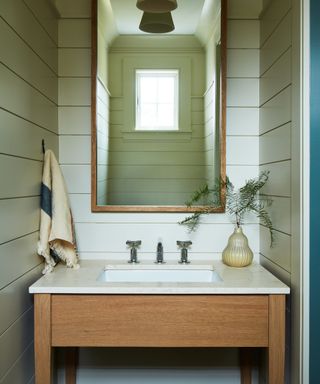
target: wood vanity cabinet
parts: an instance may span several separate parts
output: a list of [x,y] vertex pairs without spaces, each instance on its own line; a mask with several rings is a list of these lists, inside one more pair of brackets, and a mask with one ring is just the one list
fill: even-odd
[[[35,295],[35,350],[36,384],[51,384],[51,369],[52,347],[206,347],[244,347],[247,351],[254,347],[265,347],[268,352],[268,384],[284,384],[285,327],[285,295],[154,295],[53,294],[39,293]],[[246,384],[251,383],[251,368],[244,357],[241,369],[241,383]],[[75,361],[70,358],[67,367],[67,384],[75,383]]]

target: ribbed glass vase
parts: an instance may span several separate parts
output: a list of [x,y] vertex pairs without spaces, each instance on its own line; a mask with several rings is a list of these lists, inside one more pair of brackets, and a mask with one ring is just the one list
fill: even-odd
[[241,227],[236,227],[233,233],[229,238],[228,243],[222,254],[222,259],[225,264],[234,267],[244,267],[252,263],[253,257],[253,253],[248,244],[248,239],[243,233]]

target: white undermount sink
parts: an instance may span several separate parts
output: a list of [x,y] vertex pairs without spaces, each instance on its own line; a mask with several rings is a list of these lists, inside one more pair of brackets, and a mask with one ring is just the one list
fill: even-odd
[[124,282],[122,283],[131,282],[141,283],[148,282],[155,282],[185,283],[200,283],[221,282],[222,280],[218,273],[211,268],[199,267],[193,267],[189,265],[179,267],[165,267],[164,265],[158,266],[141,266],[135,265],[131,267],[122,266],[120,267],[106,267],[98,277],[98,281],[107,282]]

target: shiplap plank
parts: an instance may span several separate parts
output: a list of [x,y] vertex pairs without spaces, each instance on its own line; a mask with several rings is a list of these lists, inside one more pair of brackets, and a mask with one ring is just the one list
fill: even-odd
[[91,101],[90,94],[91,80],[90,78],[59,78],[59,106],[91,106]]
[[271,100],[264,104],[260,110],[260,135],[272,129],[280,126],[291,121],[291,85],[277,95],[272,98]]
[[[228,136],[226,140],[226,161],[228,165],[258,165],[259,161],[259,137],[247,136],[244,137],[236,136],[229,137]],[[251,150],[243,150],[246,148]]]
[[256,178],[259,174],[259,166],[257,165],[227,165],[226,168],[226,173],[235,187],[236,188],[238,188],[242,187],[247,180],[252,178]]
[[[153,222],[149,224],[143,224],[137,223],[133,226],[132,223],[111,224],[105,223],[80,223],[76,224],[76,230],[79,241],[78,244],[80,252],[98,252],[102,251],[113,252],[122,252],[127,253],[126,240],[131,239],[141,239],[142,243],[140,248],[141,252],[154,252],[157,240],[160,236],[167,252],[178,252],[178,248],[176,244],[177,240],[187,238],[193,240],[192,249],[193,252],[207,252],[209,248],[213,252],[222,252],[226,245],[229,237],[233,232],[234,228],[233,224],[225,224],[217,225],[213,231],[212,226],[203,224],[200,231],[189,233],[187,228],[177,223],[164,225],[160,223]],[[255,252],[259,252],[259,224],[249,224],[244,226],[244,232],[248,238],[251,249]]]
[[229,49],[227,52],[227,74],[228,78],[233,77],[249,77],[247,78],[259,77],[259,55],[260,51],[257,49]]
[[274,235],[275,241],[274,245],[270,248],[270,236],[267,229],[265,227],[261,227],[260,232],[260,253],[265,257],[285,270],[290,273],[291,271],[291,236],[275,231]]
[[241,2],[238,0],[228,0],[228,18],[233,19],[259,19],[259,16],[262,9],[262,5],[263,1],[261,0],[241,0]]
[[59,136],[60,158],[60,164],[90,164],[91,158],[91,136]]
[[15,362],[17,358],[29,345],[33,340],[33,307],[31,307],[0,336],[0,380],[6,373]]
[[262,255],[260,253],[260,264],[268,270],[279,279],[283,282],[289,286],[291,285],[291,274],[273,262]]
[[260,94],[260,105],[262,105],[269,100],[275,95],[291,84],[291,53],[291,47],[279,60],[275,62],[273,66],[261,77]]
[[70,76],[75,77],[73,76],[82,77],[91,77],[91,49],[85,49],[77,48],[79,49],[65,48],[59,48],[59,55],[58,59],[59,65],[59,76],[65,77]]
[[12,72],[2,64],[0,64],[0,81],[1,85],[0,104],[3,108],[32,122],[48,129],[53,132],[57,132],[57,109],[56,105],[19,77]]
[[244,48],[259,49],[260,44],[259,43],[259,39],[260,33],[259,28],[260,24],[258,20],[228,20],[227,33],[227,39],[228,37],[227,46],[229,48]]
[[60,165],[66,182],[68,193],[91,193],[91,170],[90,165],[80,165]]
[[271,206],[267,207],[266,208],[270,215],[274,228],[279,231],[283,232],[287,234],[291,234],[291,198],[287,197],[272,196],[271,198],[272,202]]
[[[1,18],[0,21],[0,44],[2,48],[0,52],[0,61],[3,63],[22,78],[44,94],[53,102],[57,103],[58,88],[57,87],[57,76],[25,43]],[[20,60],[22,56],[24,60]]]
[[[146,192],[142,191],[136,192],[131,191],[129,192],[123,192],[109,193],[108,191],[107,198],[107,204],[114,205],[149,205],[153,206],[164,205],[185,205],[185,202],[190,199],[190,197],[194,191],[192,189],[179,192],[171,191],[165,181],[166,187],[166,192]],[[110,179],[107,183],[110,184]],[[129,190],[131,189],[129,186]]]
[[62,18],[83,18],[90,17],[91,15],[91,4],[90,0],[56,0],[55,2],[60,13]]
[[33,342],[23,352],[20,356],[15,363],[1,380],[1,384],[5,384],[22,383],[27,382],[31,379],[34,374],[34,353]]
[[[40,161],[36,161],[4,155],[0,155],[0,179],[7,181],[0,184],[0,198],[24,197],[29,196],[37,196],[40,192],[40,186],[42,171],[42,164]],[[9,170],[12,177],[8,177],[8,170]]]
[[227,79],[227,107],[259,107],[259,79],[248,79]]
[[42,25],[37,20],[25,3],[20,0],[1,0],[0,14],[3,18],[16,32],[41,58],[57,75],[58,71],[57,58],[56,49],[56,44],[43,29]]
[[34,268],[43,261],[41,257],[36,254],[37,243],[40,233],[36,232],[31,234],[4,244],[0,245],[0,260],[2,267],[0,270],[0,289],[21,276],[26,272]]
[[292,0],[284,0],[280,1],[274,0],[269,2],[267,9],[263,13],[261,20],[261,47],[265,42],[266,40],[272,33],[283,18],[290,9]]
[[39,266],[27,273],[17,280],[16,280],[1,290],[0,291],[0,308],[5,308],[5,311],[1,311],[0,322],[0,335],[13,323],[26,311],[33,306],[33,300],[31,296],[28,291],[29,286],[33,284],[41,275],[41,271],[43,268],[43,266]]
[[89,107],[79,107],[75,106],[71,107],[65,107],[61,106],[59,109],[59,134],[63,135],[67,134],[71,134],[75,135],[80,134],[85,134],[89,135],[91,131],[91,114],[90,116],[91,108]]
[[262,190],[262,193],[266,194],[279,196],[286,197],[291,197],[291,162],[289,159],[288,161],[284,161],[276,163],[272,163],[264,165],[260,167],[261,171],[264,170],[269,170],[270,172],[269,179]]
[[260,73],[263,74],[291,45],[291,30],[292,26],[291,24],[292,16],[292,12],[289,12],[276,29],[261,49],[260,58]]
[[31,10],[32,12],[54,42],[57,46],[58,42],[58,28],[57,19],[59,15],[56,8],[51,1],[35,0],[23,0]]
[[170,136],[164,133],[164,137],[158,137],[154,140],[143,140],[142,138],[139,140],[123,140],[119,138],[110,138],[110,147],[109,147],[111,151],[136,151],[140,152],[145,150],[147,146],[149,151],[163,151],[168,152],[177,151],[177,146],[179,143],[179,150],[186,151],[199,151],[203,149],[203,140],[195,138],[191,141],[186,140],[182,139],[181,142],[179,139],[175,140],[170,139]]
[[178,165],[171,166],[153,165],[145,165],[147,164],[138,166],[132,165],[120,166],[110,165],[108,170],[110,178],[124,178],[122,179],[130,178],[133,174],[136,178],[147,179],[180,179],[199,178],[203,176],[204,170],[203,166],[194,165],[190,166]]
[[0,218],[0,225],[1,229],[0,236],[0,244],[38,230],[39,226],[40,210],[40,197],[30,197],[28,198],[11,199],[5,200],[0,200],[0,209],[1,213]]
[[289,123],[276,129],[270,131],[260,136],[260,164],[291,159],[291,124]]
[[58,136],[55,134],[14,115],[6,111],[0,109],[1,133],[0,148],[0,152],[4,154],[8,154],[32,159],[41,160],[43,159],[41,140],[44,139],[47,147],[58,153]]
[[78,48],[91,48],[91,19],[73,19],[67,18],[69,19],[59,19],[59,48],[71,48],[69,47]]
[[227,135],[246,135],[253,136],[259,134],[259,108],[246,108],[228,107],[227,110],[227,128],[226,126]]

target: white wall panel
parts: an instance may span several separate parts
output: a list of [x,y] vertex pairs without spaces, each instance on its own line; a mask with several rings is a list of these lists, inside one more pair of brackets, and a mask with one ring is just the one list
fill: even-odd
[[290,273],[291,271],[291,236],[282,233],[277,231],[276,230],[274,234],[275,242],[273,247],[270,247],[270,237],[268,231],[265,227],[261,227],[261,233],[262,235],[260,241],[260,253],[271,261]]
[[253,137],[251,136],[247,137],[233,136],[229,136],[226,141],[227,155],[226,161],[228,165],[259,165],[259,136]]
[[41,263],[44,259],[36,254],[37,248],[37,242],[39,238],[39,233],[36,232],[29,235],[24,236],[18,239],[10,241],[4,244],[0,245],[0,260],[2,267],[0,270],[0,289],[7,285],[21,276],[27,271],[31,270]]
[[[2,48],[0,52],[0,61],[26,81],[41,92],[53,102],[57,104],[57,93],[58,87],[56,74],[41,60],[23,40],[0,18],[0,44]],[[25,60],[20,60],[22,56]]]
[[60,136],[59,140],[60,150],[61,151],[60,162],[62,164],[90,164],[91,160],[91,136]]
[[0,149],[0,153],[23,157],[36,160],[43,160],[42,145],[42,139],[45,140],[46,147],[52,149],[58,156],[58,138],[57,134],[42,128],[6,111],[0,109],[1,132]]
[[2,0],[1,2],[0,15],[33,50],[57,75],[58,71],[57,60],[56,44],[51,38],[43,29],[43,26],[38,21],[24,2],[20,0]]
[[[7,181],[0,184],[0,198],[8,198],[17,197],[34,196],[39,195],[42,166],[42,162],[30,160],[4,155],[0,155],[0,179]],[[8,174],[8,170],[16,176],[10,178],[6,177]]]
[[248,108],[244,107],[227,107],[227,135],[237,135],[254,136],[259,134],[259,108],[255,107]]
[[260,133],[262,134],[270,130],[280,126],[291,121],[291,86],[289,86],[271,99],[260,108]]
[[60,19],[58,25],[59,23],[59,48],[87,48],[91,47],[91,19],[72,19]]
[[261,48],[260,73],[263,74],[291,45],[291,29],[292,27],[291,22],[293,13],[289,12],[278,26],[274,32]]
[[59,106],[91,106],[91,93],[90,95],[91,79],[89,78],[59,78]]
[[228,77],[248,77],[250,78],[255,77],[259,77],[259,61],[260,57],[259,56],[260,52],[259,49],[228,49],[227,54],[227,69]]
[[26,198],[20,198],[0,199],[0,211],[1,209],[0,222],[1,229],[0,236],[0,242],[1,244],[33,232],[37,231],[39,227],[40,201],[40,197],[30,197]]
[[279,1],[270,1],[262,16],[261,21],[261,46],[263,45],[267,38],[269,38],[280,22],[288,12],[291,8],[291,0],[283,0]]
[[227,33],[228,39],[227,44],[228,48],[245,48],[258,49],[260,45],[259,37],[260,35],[259,26],[260,24],[258,20],[228,20],[228,29]]
[[0,290],[0,306],[2,309],[6,309],[1,312],[0,323],[0,335],[8,328],[26,311],[33,305],[33,300],[32,295],[29,294],[28,290],[29,286],[33,284],[41,275],[41,271],[43,268],[43,266],[39,266],[30,271],[25,274],[20,278],[14,281],[9,285]]
[[254,107],[259,107],[259,79],[250,79],[247,78],[243,79],[227,79],[227,107],[247,107],[249,106]]
[[91,125],[90,127],[91,119],[91,108],[89,107],[75,106],[71,107],[67,107],[59,106],[59,131],[60,135],[64,135],[71,134],[71,135],[78,134],[89,135],[91,131]]
[[263,164],[271,162],[286,160],[291,159],[291,124],[289,123],[276,129],[270,131],[260,136],[260,145],[261,143],[260,152],[260,163]]
[[272,163],[260,166],[261,170],[269,170],[270,172],[269,179],[264,188],[263,189],[263,193],[266,194],[287,197],[291,197],[291,162],[290,160],[284,161],[277,163]]
[[16,360],[16,356],[20,355],[20,350],[24,351],[32,343],[33,339],[33,307],[28,310],[7,329],[0,337],[0,380],[14,364]]
[[58,53],[59,57],[58,64],[59,62],[59,76],[64,77],[70,76],[77,77],[91,77],[91,50],[87,48],[75,48],[77,49],[69,48],[60,48]]
[[275,95],[291,84],[291,49],[288,49],[284,55],[280,57],[268,71],[261,77],[260,94],[260,104],[262,105],[269,100]]
[[62,165],[61,168],[66,182],[68,193],[91,193],[91,186],[90,182],[91,178],[91,172],[90,165]]
[[3,108],[45,128],[49,129],[53,132],[57,132],[57,122],[56,105],[20,78],[7,68],[0,63],[0,80],[1,84],[0,103]]

